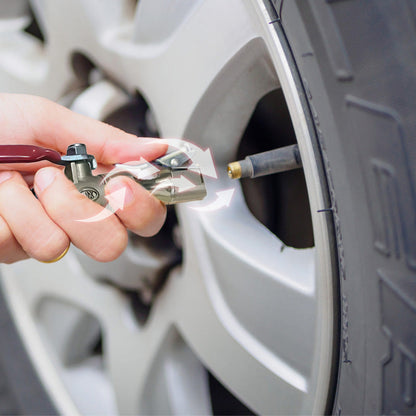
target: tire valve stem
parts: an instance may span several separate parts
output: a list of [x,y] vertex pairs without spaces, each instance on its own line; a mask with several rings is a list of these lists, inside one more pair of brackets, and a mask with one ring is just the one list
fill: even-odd
[[303,167],[298,146],[296,144],[252,155],[246,156],[244,160],[237,161],[229,163],[227,168],[228,176],[232,179],[249,178],[253,178],[296,169]]

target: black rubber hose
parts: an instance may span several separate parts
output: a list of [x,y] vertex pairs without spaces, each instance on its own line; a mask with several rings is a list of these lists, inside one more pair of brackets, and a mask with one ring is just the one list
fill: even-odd
[[228,174],[230,178],[235,179],[244,178],[246,177],[253,178],[291,170],[301,168],[302,164],[298,145],[291,145],[288,146],[248,156],[243,160],[233,162],[228,165]]

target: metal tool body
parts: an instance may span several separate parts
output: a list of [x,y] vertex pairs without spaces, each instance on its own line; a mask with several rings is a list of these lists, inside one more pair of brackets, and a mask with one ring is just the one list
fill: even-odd
[[[200,170],[194,167],[189,168],[193,161],[184,152],[177,150],[166,154],[152,162],[135,165],[115,165],[116,169],[103,177],[106,182],[112,177],[122,175],[130,177],[139,183],[149,191],[157,198],[167,205],[183,202],[189,202],[203,199],[206,195],[206,187]],[[155,173],[146,177],[141,173],[148,168],[151,164],[155,169]],[[189,184],[185,189],[180,189],[183,182],[194,185],[190,188]]]
[[[88,154],[85,144],[78,143],[69,146],[66,155],[62,156],[57,152],[53,150],[30,145],[0,145],[0,163],[28,163],[46,160],[56,164],[65,166],[65,174],[75,185],[80,193],[103,206],[107,206],[108,202],[105,197],[105,184],[112,178],[120,175],[130,177],[144,187],[165,204],[173,204],[194,201],[203,199],[207,193],[202,174],[198,168],[188,169],[192,162],[184,152],[178,150],[167,154],[151,162],[145,161],[136,165],[120,164],[115,165],[115,169],[107,174],[93,175],[91,171],[98,167],[94,156]],[[149,167],[153,167],[148,175]]]
[[106,206],[108,202],[105,198],[104,184],[101,175],[94,176],[91,171],[97,167],[96,159],[92,155],[88,155],[85,144],[78,144],[68,145],[67,155],[61,157],[65,162],[65,167],[64,171],[66,176],[74,183],[80,193],[103,206]]

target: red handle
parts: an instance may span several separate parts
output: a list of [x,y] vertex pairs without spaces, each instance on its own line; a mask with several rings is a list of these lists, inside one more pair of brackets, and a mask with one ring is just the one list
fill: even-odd
[[62,164],[61,156],[60,153],[54,150],[31,145],[0,145],[0,163],[27,163],[36,162],[40,161],[45,160],[58,164]]

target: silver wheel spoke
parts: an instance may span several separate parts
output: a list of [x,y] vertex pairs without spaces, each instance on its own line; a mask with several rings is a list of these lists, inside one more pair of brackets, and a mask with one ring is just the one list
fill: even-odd
[[38,318],[46,337],[53,347],[63,365],[71,366],[80,362],[88,356],[100,333],[100,326],[97,320],[83,310],[60,300],[53,299],[49,297],[40,302],[38,309]]
[[[204,95],[212,88],[217,102],[224,98],[224,88],[236,83],[251,70],[257,82],[252,85],[262,91],[249,95],[258,96],[277,82],[268,59],[259,34],[243,2],[239,0],[229,0],[225,2],[218,0],[197,2],[188,12],[185,19],[180,13],[175,27],[168,32],[168,37],[162,40],[152,38],[143,40],[139,37],[135,41],[133,35],[127,36],[125,32],[112,32],[102,41],[111,53],[108,57],[103,56],[103,60],[110,68],[114,68],[114,61],[124,71],[126,80],[133,89],[138,85],[156,111],[157,119],[163,135],[180,137],[184,132],[192,114]],[[144,2],[143,8],[160,8],[160,2]],[[141,26],[140,6],[135,23],[138,31]],[[172,106],[166,97],[175,96],[176,105]],[[212,99],[203,105],[215,105]],[[155,88],[155,82],[162,83],[162,87]],[[233,19],[229,19],[229,12],[232,12]],[[253,109],[256,96],[251,104]]]
[[170,287],[168,299],[159,299],[155,302],[161,306],[153,309],[145,328],[139,328],[133,321],[128,325],[121,325],[117,323],[108,328],[105,343],[107,362],[111,379],[118,399],[120,413],[163,414],[181,414],[185,413],[206,414],[210,413],[209,397],[205,370],[174,327],[171,319],[176,308],[176,297],[170,295],[179,289]]
[[[101,330],[110,325],[113,319],[118,319],[120,315],[117,311],[123,310],[125,299],[113,289],[99,284],[87,277],[80,267],[71,250],[65,259],[56,264],[46,265],[30,260],[8,267],[3,268],[3,282],[8,292],[12,294],[9,301],[18,311],[17,322],[24,331],[29,351],[36,357],[40,357],[40,361],[36,361],[37,369],[46,386],[52,391],[55,404],[63,413],[76,414],[74,403],[82,413],[114,414],[115,406],[113,394],[102,360],[88,353]],[[89,396],[98,399],[93,401],[86,399],[86,391]],[[43,360],[47,355],[50,362]]]
[[[32,311],[35,312],[41,300],[47,297],[56,298],[66,301],[79,307],[95,316],[100,322],[104,322],[113,314],[108,310],[112,307],[112,312],[119,310],[124,298],[111,288],[97,283],[92,280],[84,273],[74,255],[74,253],[69,252],[65,260],[55,264],[45,265],[32,260],[12,266],[10,278],[14,277],[19,280],[22,288],[22,292]],[[93,299],[100,299],[105,301],[94,302]]]
[[[105,32],[113,29],[123,23],[131,20],[134,9],[132,0],[119,0],[115,2],[111,0],[91,0],[87,2],[80,0],[76,0],[69,2],[62,0],[32,0],[31,4],[40,26],[47,36],[47,40],[49,44],[54,44],[58,39],[54,38],[58,31],[66,38],[67,45],[78,43],[82,37],[89,36],[88,40],[91,41],[91,36],[95,41]],[[65,29],[69,29],[73,32],[75,22],[78,26],[78,33],[65,32]]]
[[[96,1],[82,2],[75,0],[70,2],[59,0],[33,0],[31,4],[40,27],[46,39],[44,44],[34,37],[22,31],[24,25],[18,25],[10,26],[10,18],[0,21],[0,52],[0,86],[2,92],[23,92],[41,95],[57,100],[70,87],[74,80],[70,63],[70,57],[73,51],[82,50],[86,39],[97,47],[97,39],[105,32],[121,24],[132,15],[132,2],[127,0],[119,1]],[[8,8],[4,8],[6,14]]]
[[104,349],[110,377],[117,399],[119,412],[122,414],[136,414],[140,406],[141,393],[145,388],[146,377],[152,364],[163,341],[163,337],[167,329],[165,323],[157,327],[157,331],[153,331],[150,336],[141,333],[134,322],[130,322],[131,328],[113,325],[108,330],[104,340]]
[[[182,297],[178,302],[183,304],[178,321],[186,339],[208,368],[234,393],[259,413],[288,412],[287,403],[300,405],[308,393],[314,342],[315,303],[314,296],[314,249],[298,250],[286,248],[281,252],[282,243],[255,220],[244,206],[241,193],[237,190],[229,208],[202,215],[185,208],[181,218],[187,239],[185,248],[187,253],[183,279]],[[271,387],[260,395],[255,387],[257,383]],[[252,241],[258,242],[258,248],[253,246]],[[243,361],[245,366],[238,367]]]

